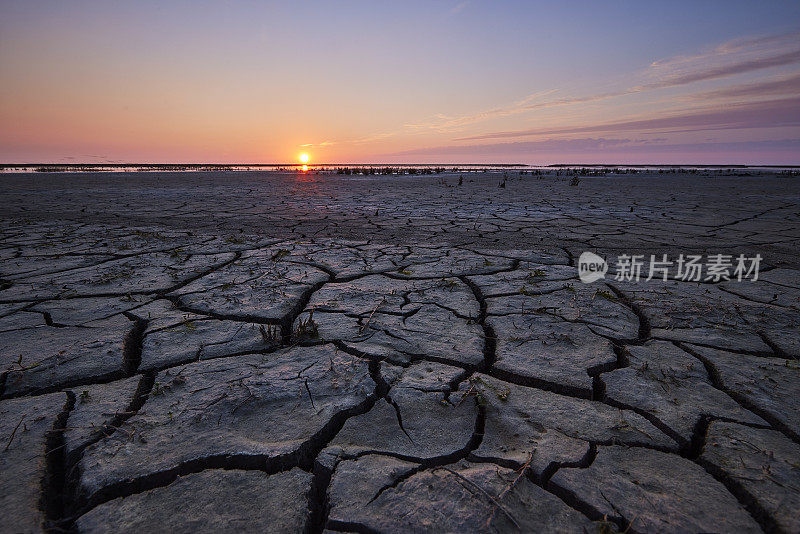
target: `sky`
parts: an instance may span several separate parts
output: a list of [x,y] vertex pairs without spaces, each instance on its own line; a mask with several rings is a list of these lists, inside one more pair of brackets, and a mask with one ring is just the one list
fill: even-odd
[[800,1],[569,1],[557,2],[478,0],[280,2],[258,1],[0,1],[0,163],[147,163],[204,162],[227,163],[296,163],[301,152],[309,154],[312,163],[583,163],[800,164]]

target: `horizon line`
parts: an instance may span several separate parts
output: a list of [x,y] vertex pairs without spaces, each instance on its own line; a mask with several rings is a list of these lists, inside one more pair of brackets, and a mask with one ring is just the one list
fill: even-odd
[[319,167],[345,167],[349,166],[368,167],[411,167],[415,166],[424,167],[549,167],[553,168],[564,167],[663,167],[742,168],[758,167],[777,168],[789,168],[800,167],[800,163],[796,164],[734,164],[716,163],[712,164],[672,163],[667,164],[647,163],[560,163],[542,164],[520,163],[460,163],[448,162],[426,163],[310,163],[231,163],[195,162],[173,163],[139,163],[135,162],[117,163],[37,163],[0,163],[0,168],[43,167],[174,167],[188,166],[197,167],[203,166],[226,167],[301,167],[305,165],[310,168]]

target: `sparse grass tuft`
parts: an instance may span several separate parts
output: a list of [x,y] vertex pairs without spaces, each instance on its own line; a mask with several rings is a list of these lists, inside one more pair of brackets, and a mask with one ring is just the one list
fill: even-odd
[[269,345],[275,345],[279,343],[279,330],[278,325],[259,325],[259,331],[262,337],[264,344]]
[[98,285],[106,285],[116,281],[132,278],[134,273],[132,268],[127,265],[123,266],[118,266],[110,269],[100,274],[94,283]]
[[297,341],[312,340],[318,340],[319,338],[318,326],[313,319],[313,310],[310,310],[308,316],[305,320],[301,319],[298,320],[298,324],[293,336]]
[[479,377],[473,377],[469,377],[470,387],[463,395],[458,404],[460,404],[469,396],[473,396],[477,404],[484,407],[487,403],[487,400],[485,395],[487,391],[491,391],[500,401],[506,402],[510,393],[510,387],[500,388],[489,384]]
[[165,239],[163,235],[160,232],[156,231],[134,230],[133,233],[135,236],[145,239],[157,239],[161,240]]
[[598,534],[612,534],[617,531],[616,525],[612,522],[607,519],[607,515],[604,515],[602,520],[595,522],[597,529]]

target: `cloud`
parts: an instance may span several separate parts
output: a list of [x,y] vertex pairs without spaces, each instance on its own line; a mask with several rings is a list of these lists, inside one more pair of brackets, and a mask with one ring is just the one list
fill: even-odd
[[515,115],[548,108],[589,103],[655,90],[683,86],[702,81],[708,81],[768,68],[786,66],[800,62],[800,47],[797,43],[800,38],[800,32],[788,33],[734,40],[721,44],[707,52],[691,56],[682,56],[656,61],[638,75],[643,80],[639,83],[623,89],[588,95],[545,100],[540,100],[559,91],[553,90],[534,93],[517,102],[487,110],[455,117],[441,114],[425,121],[406,125],[410,129],[431,129],[439,131],[452,131],[461,127],[494,118]]
[[[621,89],[586,95],[555,97],[559,92],[558,88],[530,94],[518,101],[477,112],[454,116],[438,114],[425,120],[406,124],[394,130],[357,138],[304,145],[304,147],[339,145],[361,145],[402,135],[434,131],[439,133],[462,131],[467,126],[493,119],[507,117],[552,108],[593,103],[634,94],[731,76],[769,67],[786,66],[800,61],[799,32],[736,39],[723,43],[707,51],[690,56],[678,56],[654,62],[636,76],[638,83]],[[783,125],[795,125],[796,110],[789,109],[786,117],[781,116],[786,109],[773,109],[779,104],[766,105],[748,112],[745,103],[722,109],[691,111],[682,115],[675,115],[585,127],[538,130],[505,131],[457,138],[456,141],[506,138],[553,134],[685,128],[692,131],[708,129],[750,128]],[[719,89],[687,97],[691,101],[736,98],[749,98],[798,93],[800,85],[799,74],[784,79]],[[464,9],[469,2],[461,2],[452,9],[456,12]],[[760,117],[752,115],[761,112],[767,113]]]
[[800,48],[768,57],[749,58],[717,65],[706,65],[691,69],[687,72],[682,72],[666,75],[663,80],[641,86],[634,89],[645,90],[679,86],[701,81],[706,81],[773,67],[784,66],[800,62]]
[[800,31],[795,31],[773,34],[743,37],[729,40],[701,53],[687,56],[676,56],[652,62],[651,67],[681,68],[698,64],[706,64],[711,60],[718,60],[733,57],[741,57],[745,55],[752,57],[775,54],[798,48],[798,40],[800,40]]
[[450,14],[453,15],[457,14],[463,10],[468,6],[469,2],[467,1],[463,1],[454,6],[450,11]]
[[800,97],[756,102],[732,104],[721,107],[702,108],[677,114],[593,125],[543,129],[533,129],[490,133],[454,139],[458,141],[464,141],[565,134],[606,132],[667,130],[672,131],[694,131],[763,128],[785,126],[800,127]]
[[507,154],[521,154],[533,152],[544,152],[568,150],[578,151],[593,150],[629,144],[633,141],[629,139],[583,138],[581,139],[550,139],[535,141],[497,143],[491,144],[454,145],[413,149],[394,153],[388,156],[456,155],[466,155],[478,153],[482,155]]
[[659,154],[682,153],[702,154],[746,152],[763,152],[767,151],[796,153],[800,152],[800,139],[785,139],[758,141],[730,142],[711,141],[698,143],[665,143],[663,139],[593,138],[579,138],[577,139],[554,139],[486,144],[454,145],[414,149],[383,155],[387,157],[451,157],[468,156],[476,158],[509,156],[516,158],[550,156],[554,160],[563,155],[622,154]]
[[423,122],[406,124],[407,128],[416,130],[425,129],[432,129],[440,131],[451,131],[456,128],[494,118],[509,116],[540,109],[590,102],[627,94],[625,91],[580,97],[571,97],[541,102],[534,102],[538,99],[557,93],[557,90],[549,90],[529,95],[523,99],[511,104],[471,114],[454,117],[440,114],[433,118]]
[[793,94],[794,95],[800,94],[800,72],[786,77],[754,83],[731,86],[716,90],[695,94],[690,97],[694,100],[708,100],[726,98],[758,97]]
[[303,148],[320,147],[324,147],[334,145],[337,143],[333,141],[324,141],[320,143],[310,143],[302,144],[299,146]]

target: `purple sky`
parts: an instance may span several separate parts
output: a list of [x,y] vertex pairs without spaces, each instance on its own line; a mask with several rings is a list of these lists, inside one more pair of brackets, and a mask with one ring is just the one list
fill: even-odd
[[248,1],[76,2],[0,2],[0,162],[295,162],[304,151],[315,162],[697,163],[800,164],[800,2],[563,2],[414,1],[264,2]]

